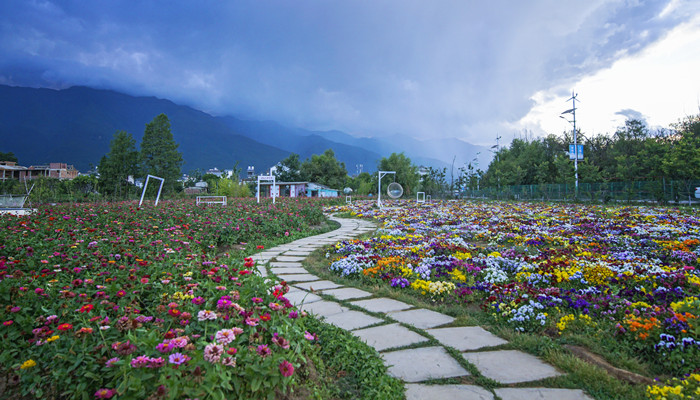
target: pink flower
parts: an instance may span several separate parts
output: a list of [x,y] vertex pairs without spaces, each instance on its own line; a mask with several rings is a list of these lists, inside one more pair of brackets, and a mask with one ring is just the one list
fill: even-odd
[[293,365],[289,362],[285,360],[279,364],[279,369],[281,374],[285,377],[289,377],[294,373],[294,369]]
[[158,357],[156,358],[150,358],[149,361],[149,365],[146,367],[151,368],[159,368],[165,365],[165,361],[162,357]]
[[131,366],[134,368],[143,368],[148,366],[150,361],[150,357],[143,355],[141,355],[131,360]]
[[284,349],[289,349],[290,347],[290,342],[282,337],[275,334],[275,335],[272,340],[273,343]]
[[245,320],[245,323],[250,326],[257,326],[258,324],[258,318],[247,317]]
[[108,367],[113,367],[116,362],[120,361],[120,360],[117,356],[106,361],[105,366]]
[[216,344],[210,344],[205,347],[204,352],[204,359],[211,363],[215,363],[219,362],[224,350],[223,346]]
[[307,340],[311,341],[316,339],[315,336],[307,331],[306,330],[304,336]]
[[236,336],[235,335],[231,329],[221,329],[223,330],[218,331],[215,336],[216,340],[219,344],[226,345],[230,343],[234,340]]
[[102,388],[95,392],[95,398],[102,399],[108,399],[112,397],[116,394],[116,390],[114,389],[110,389]]
[[236,365],[236,358],[234,357],[225,357],[221,359],[221,364],[227,366],[231,367],[235,367]]
[[199,321],[211,320],[215,320],[217,317],[215,312],[208,310],[203,310],[198,312],[197,317]]

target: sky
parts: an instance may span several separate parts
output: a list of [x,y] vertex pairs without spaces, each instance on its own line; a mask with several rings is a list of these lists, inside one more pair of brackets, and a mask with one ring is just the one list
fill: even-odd
[[116,90],[132,95],[161,97],[217,115],[230,115],[245,119],[273,120],[289,126],[318,130],[340,130],[358,136],[406,135],[420,139],[454,137],[474,144],[491,146],[500,135],[502,145],[514,137],[559,134],[572,127],[558,115],[572,106],[567,100],[574,93],[578,94],[577,127],[589,134],[610,134],[628,118],[644,119],[651,127],[666,127],[684,117],[700,112],[700,1],[502,0],[478,1],[411,0],[313,1],[306,0],[94,1],[3,0],[0,4],[0,84],[59,89],[77,85]]

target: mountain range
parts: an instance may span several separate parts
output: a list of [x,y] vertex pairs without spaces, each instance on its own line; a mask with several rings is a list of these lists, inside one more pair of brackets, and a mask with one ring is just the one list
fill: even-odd
[[283,126],[275,121],[252,121],[229,116],[219,117],[163,99],[152,97],[136,97],[113,91],[78,86],[60,90],[19,87],[0,85],[0,152],[14,152],[22,165],[36,165],[51,162],[64,162],[84,171],[99,163],[100,158],[109,151],[110,142],[115,132],[122,130],[129,131],[140,145],[146,124],[162,112],[170,118],[172,132],[185,161],[183,171],[216,167],[220,169],[233,168],[236,163],[245,171],[247,166],[254,166],[257,172],[263,172],[293,152],[299,154],[302,160],[331,148],[339,161],[344,162],[350,174],[357,172],[361,164],[364,172],[376,171],[378,161],[394,152],[403,152],[416,164],[441,168],[450,166],[456,155],[458,161],[455,168],[473,159],[481,151],[480,164],[484,169],[488,154],[487,149],[456,139],[441,139],[422,141],[399,135],[383,138],[356,137],[340,131],[315,131]]

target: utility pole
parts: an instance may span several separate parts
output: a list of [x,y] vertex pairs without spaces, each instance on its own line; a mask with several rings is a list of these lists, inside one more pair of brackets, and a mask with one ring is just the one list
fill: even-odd
[[450,191],[452,192],[451,195],[454,195],[454,164],[456,159],[456,155],[454,155],[453,160],[451,166],[451,178]]
[[[575,197],[578,197],[579,182],[578,173],[578,168],[579,150],[577,141],[576,118],[576,109],[577,93],[572,92],[572,97],[566,101],[572,100],[572,108],[561,113],[560,118],[564,119],[573,124],[574,153],[575,180]],[[573,119],[572,121],[568,121],[565,117],[561,116],[568,113],[572,113]]]

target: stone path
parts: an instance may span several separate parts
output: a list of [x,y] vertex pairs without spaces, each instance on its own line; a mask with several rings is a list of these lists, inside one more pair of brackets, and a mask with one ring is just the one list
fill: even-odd
[[[352,238],[375,229],[371,222],[354,219],[330,218],[342,225],[337,230],[268,249],[253,256],[262,275],[267,276],[269,271],[292,285],[286,297],[301,309],[350,332],[380,352],[391,375],[405,382],[407,400],[427,399],[436,400],[446,399],[485,400],[538,399],[591,400],[582,390],[543,388],[537,381],[562,375],[561,371],[531,355],[520,351],[499,349],[508,342],[479,327],[451,327],[454,318],[431,310],[416,308],[409,304],[387,298],[375,298],[373,294],[356,288],[344,287],[331,281],[323,280],[305,270],[301,263],[311,252],[323,246]],[[458,350],[463,358],[485,377],[505,385],[518,384],[530,387],[506,387],[490,390],[476,385],[462,384],[433,384],[421,383],[429,380],[467,376],[472,375],[445,348],[445,346]],[[347,301],[368,313],[352,310],[334,301],[326,300],[315,293],[321,293],[339,301]],[[427,345],[432,338],[441,345]]]

